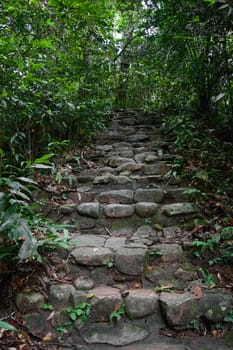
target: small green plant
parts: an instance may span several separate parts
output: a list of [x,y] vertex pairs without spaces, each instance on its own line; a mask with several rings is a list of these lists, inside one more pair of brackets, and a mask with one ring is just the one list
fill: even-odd
[[232,309],[230,310],[229,310],[227,315],[225,316],[224,320],[225,322],[229,322],[233,323],[233,309]]
[[110,315],[110,322],[119,322],[123,316],[124,316],[126,311],[125,306],[125,304],[122,304],[117,310],[112,312]]
[[41,307],[41,309],[51,311],[55,310],[54,309],[54,308],[52,304],[42,304]]
[[18,330],[13,326],[9,323],[7,322],[3,322],[5,321],[0,320],[0,329],[4,329],[6,330],[18,332]]
[[69,307],[65,310],[68,312],[70,318],[73,322],[77,320],[79,317],[83,322],[87,322],[89,315],[90,317],[91,311],[91,304],[86,302],[83,302],[81,303],[75,307]]
[[208,271],[208,270],[201,268],[198,269],[198,270],[200,274],[201,274],[203,279],[206,284],[210,285],[210,287],[214,287],[216,286],[216,282],[215,280]]
[[194,319],[190,321],[190,325],[193,329],[198,330],[199,330],[199,321],[196,319]]
[[220,239],[221,239],[221,235],[219,234],[215,234],[211,236],[207,241],[203,241],[197,240],[192,243],[192,245],[196,247],[196,251],[194,253],[197,257],[201,257],[201,254],[206,250],[208,250],[213,251],[216,244],[219,243]]
[[153,250],[155,251],[150,251],[149,254],[150,257],[161,257],[163,255],[161,251],[159,250]]
[[110,259],[107,266],[109,267],[107,268],[112,268],[114,265],[114,259]]

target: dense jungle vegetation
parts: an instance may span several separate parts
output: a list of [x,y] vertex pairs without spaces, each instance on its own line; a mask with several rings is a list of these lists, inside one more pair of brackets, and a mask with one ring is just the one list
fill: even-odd
[[[221,228],[228,236],[233,234],[232,199],[233,165],[232,161],[233,121],[233,33],[232,29],[233,5],[231,0],[194,0],[188,1],[120,0],[2,0],[0,4],[0,64],[1,68],[0,115],[0,259],[27,259],[33,255],[40,260],[41,247],[45,245],[66,245],[56,235],[56,231],[64,228],[56,227],[42,218],[32,200],[33,192],[36,187],[38,173],[50,171],[56,174],[56,162],[62,153],[91,140],[92,136],[107,123],[113,110],[117,108],[142,108],[146,111],[153,111],[161,118],[165,131],[173,141],[171,151],[179,155],[174,161],[173,175],[182,174],[201,196],[200,201],[207,216],[215,217],[214,224]],[[233,249],[231,244],[226,257],[232,259]]]

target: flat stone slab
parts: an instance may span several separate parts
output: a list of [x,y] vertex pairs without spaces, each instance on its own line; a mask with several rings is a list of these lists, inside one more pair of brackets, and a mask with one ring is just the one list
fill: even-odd
[[100,323],[91,325],[87,331],[83,335],[83,339],[89,344],[93,344],[97,343],[108,344],[115,346],[122,346],[127,345],[144,339],[149,335],[148,331],[144,329],[126,322],[121,322],[117,324],[109,323]]
[[144,166],[144,164],[140,163],[135,163],[129,162],[131,163],[127,163],[121,164],[121,165],[117,167],[117,171],[120,172],[128,171],[129,172],[133,172],[141,170]]
[[171,165],[168,165],[170,164],[159,162],[161,163],[150,164],[145,166],[144,170],[144,174],[147,175],[165,175],[171,169]]
[[114,175],[110,174],[105,174],[107,175],[103,175],[97,176],[95,177],[93,183],[97,185],[98,184],[109,184],[112,180],[112,176]]
[[75,260],[77,264],[88,266],[95,266],[108,265],[109,261],[113,259],[114,255],[112,251],[108,248],[100,247],[79,247],[74,249],[71,253],[71,255]]
[[119,289],[106,286],[102,285],[95,288],[89,291],[89,293],[94,296],[90,299],[91,306],[92,304],[91,315],[91,320],[94,321],[103,321],[101,322],[107,321],[105,322],[110,321],[110,314],[121,306],[123,302]]
[[142,218],[150,217],[154,215],[157,211],[159,207],[160,206],[156,203],[150,202],[137,202],[135,206],[135,210],[136,214]]
[[125,301],[124,302],[126,306],[127,313],[129,317],[136,318],[141,318],[149,315],[155,312],[155,311],[159,311],[159,306],[158,302],[159,298],[157,294],[152,290],[146,289],[136,289],[134,290],[129,290],[129,294],[125,297]]
[[134,200],[136,202],[154,202],[158,203],[162,202],[165,197],[166,192],[162,189],[138,189],[135,191]]
[[77,246],[80,247],[84,246],[87,247],[103,247],[105,243],[107,236],[106,237],[87,234],[82,234],[84,235],[77,234],[69,241],[72,242],[77,242]]
[[162,206],[161,208],[161,212],[166,215],[168,216],[185,215],[191,214],[197,212],[197,208],[195,204],[188,202],[184,202],[186,203],[181,203],[167,204]]
[[107,217],[112,218],[124,218],[132,216],[134,213],[134,208],[132,205],[120,204],[109,204],[104,207],[104,213]]
[[108,165],[115,168],[121,165],[121,164],[130,163],[135,163],[135,161],[134,160],[130,158],[118,157],[114,156],[116,157],[112,157],[107,160],[107,165]]
[[100,203],[113,204],[132,204],[133,202],[133,200],[134,192],[130,190],[115,190],[111,191],[107,191],[100,193],[99,198],[98,198]]
[[161,261],[168,263],[177,262],[178,262],[183,258],[184,254],[182,247],[178,244],[158,244],[150,248],[153,250],[158,251],[161,253]]
[[161,307],[168,324],[174,327],[179,327],[190,328],[192,321],[197,319],[199,315],[198,310],[197,300],[194,294],[186,292],[182,294],[174,293],[167,293],[163,292],[160,296],[160,301]]
[[128,141],[131,142],[139,142],[149,140],[149,135],[145,133],[138,133],[134,135],[130,135],[128,138]]
[[113,184],[123,185],[131,183],[133,181],[127,176],[120,175],[116,176],[112,176],[111,183],[112,181],[112,185]]
[[[143,161],[147,158],[145,157],[152,156],[156,157],[158,158],[155,152],[151,151],[144,152],[140,153],[137,153],[138,152],[140,151],[140,148],[137,150],[136,148],[136,152],[137,154],[136,154],[134,158],[138,163],[145,162]],[[144,149],[142,148],[141,148],[142,151]]]
[[105,247],[109,248],[115,251],[122,247],[124,247],[126,244],[126,238],[124,237],[111,237],[106,241],[105,246]]
[[137,276],[143,273],[146,255],[146,249],[141,248],[125,247],[121,247],[116,253],[115,257],[114,266],[118,271],[127,275]]
[[99,203],[95,202],[97,203],[83,203],[79,204],[77,208],[78,212],[80,215],[84,215],[95,218],[98,218],[100,209],[100,207]]

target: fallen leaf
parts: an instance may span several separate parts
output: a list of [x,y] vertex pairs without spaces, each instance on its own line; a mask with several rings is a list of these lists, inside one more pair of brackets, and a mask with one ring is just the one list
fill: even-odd
[[52,333],[50,332],[46,334],[43,338],[44,341],[48,341],[52,339]]
[[202,288],[198,286],[197,285],[194,289],[194,292],[196,299],[201,299],[203,295]]
[[149,271],[153,270],[153,266],[148,265],[148,266],[145,268]]
[[52,311],[49,316],[46,320],[50,320],[54,317],[55,311]]

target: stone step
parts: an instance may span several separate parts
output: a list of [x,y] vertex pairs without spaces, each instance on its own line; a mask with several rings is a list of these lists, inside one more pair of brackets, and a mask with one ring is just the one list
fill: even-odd
[[[85,162],[79,174],[73,173],[63,178],[63,185],[70,185],[66,201],[54,210],[52,216],[56,221],[71,225],[70,251],[66,254],[62,251],[61,263],[57,265],[57,270],[44,280],[48,294],[46,300],[42,292],[24,291],[16,295],[16,304],[26,323],[30,324],[32,332],[43,338],[47,336],[48,330],[57,335],[56,328],[66,330],[72,342],[70,349],[75,346],[79,349],[98,349],[115,349],[116,345],[128,350],[142,349],[151,350],[184,350],[172,341],[170,347],[160,341],[155,344],[151,340],[159,337],[160,329],[166,329],[167,325],[177,330],[194,328],[205,319],[209,326],[218,323],[222,324],[233,304],[232,295],[218,290],[211,290],[200,277],[196,267],[192,264],[190,250],[192,236],[185,235],[185,239],[181,244],[182,231],[186,221],[198,217],[198,211],[195,205],[195,198],[184,194],[187,189],[178,178],[174,178],[168,174],[171,169],[169,150],[170,143],[163,138],[159,120],[155,115],[138,110],[121,110],[113,113],[111,124],[102,134],[96,135],[94,145],[84,153]],[[55,309],[51,312],[41,310],[41,305],[46,303]],[[73,323],[70,331],[67,327],[72,317]],[[140,344],[127,345],[138,341],[144,341]],[[87,324],[83,321],[82,316],[86,316]]]

